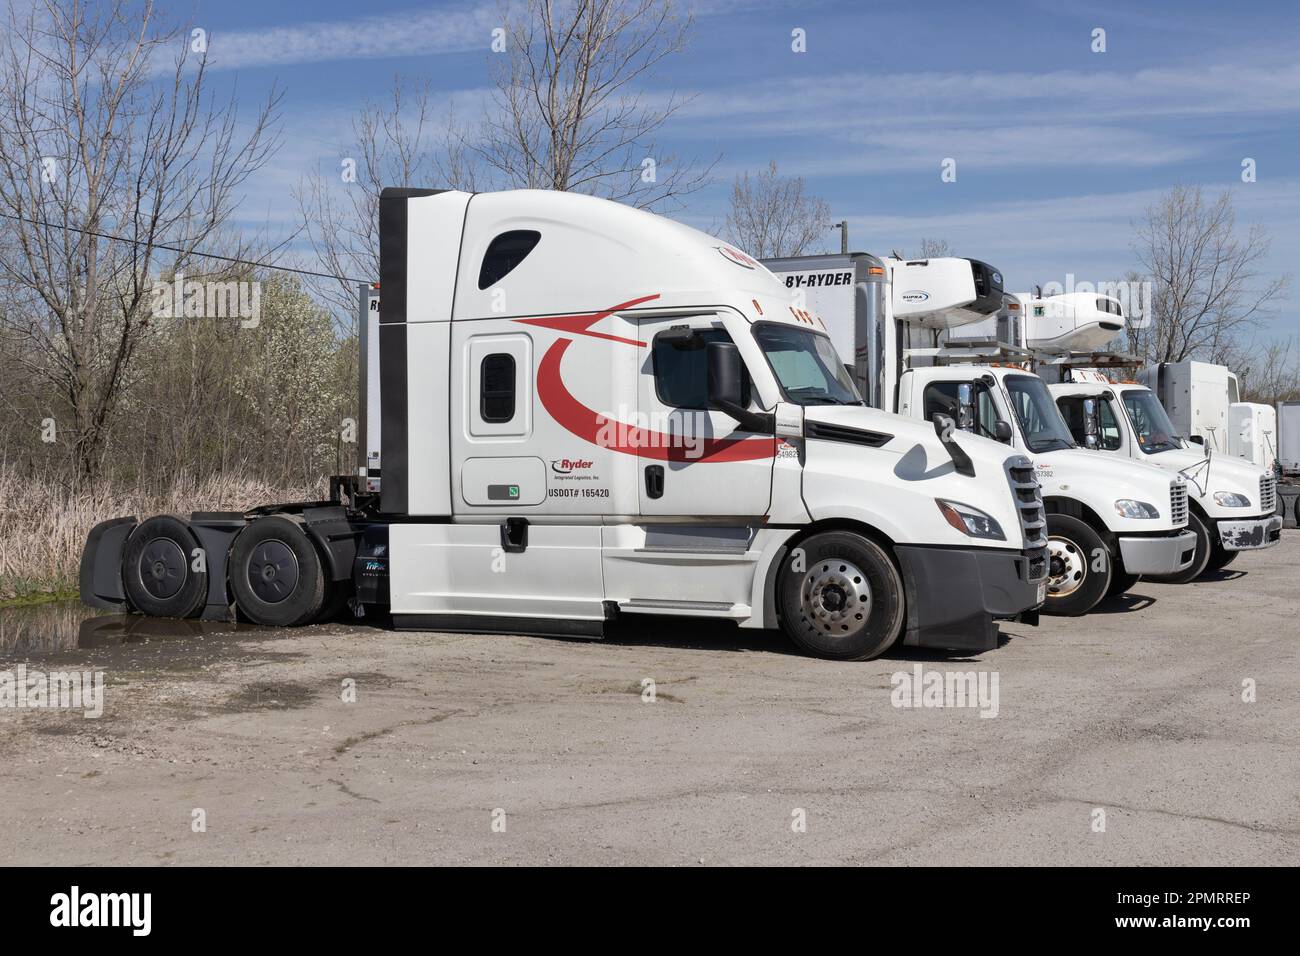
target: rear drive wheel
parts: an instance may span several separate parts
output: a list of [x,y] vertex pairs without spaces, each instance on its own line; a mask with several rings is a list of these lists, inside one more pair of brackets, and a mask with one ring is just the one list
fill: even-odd
[[1206,567],[1206,571],[1216,571],[1221,570],[1231,564],[1238,556],[1242,552],[1238,551],[1229,551],[1215,544],[1212,549]]
[[1195,553],[1191,564],[1184,570],[1173,575],[1152,576],[1152,579],[1166,583],[1188,583],[1201,575],[1206,569],[1211,556],[1212,543],[1209,531],[1205,524],[1193,510],[1188,516],[1188,529],[1195,533]]
[[835,531],[817,534],[803,541],[785,559],[779,576],[777,600],[784,632],[800,647],[813,655],[836,660],[865,660],[883,654],[902,634],[904,599],[901,577],[887,553],[872,541],[856,533]]
[[1042,610],[1050,615],[1075,616],[1086,614],[1108,593],[1113,574],[1113,560],[1105,542],[1093,528],[1082,520],[1064,514],[1049,514],[1047,520],[1049,536],[1047,598]]
[[125,591],[132,607],[145,614],[158,617],[187,618],[196,616],[205,604],[208,586],[206,571],[195,571],[193,564],[199,543],[189,526],[175,517],[164,515],[149,518],[133,531],[124,549],[122,565],[122,578]]
[[236,536],[229,562],[229,583],[239,610],[254,623],[275,626],[296,626],[310,623],[321,611],[326,601],[326,585],[322,562],[315,546],[299,524],[283,516],[267,516],[256,520]]

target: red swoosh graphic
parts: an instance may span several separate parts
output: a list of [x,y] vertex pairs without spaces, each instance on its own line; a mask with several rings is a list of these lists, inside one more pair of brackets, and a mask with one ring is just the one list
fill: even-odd
[[[630,425],[609,418],[584,405],[569,392],[561,374],[561,360],[574,339],[560,338],[552,344],[542,358],[537,375],[537,389],[543,405],[554,420],[571,433],[593,445],[640,457],[675,462],[737,462],[770,458],[775,455],[776,439],[764,437],[727,439],[705,438],[685,448],[680,437]],[[613,335],[589,331],[590,326],[616,312],[658,298],[657,294],[631,300],[594,314],[515,320],[521,323],[556,329],[567,333],[585,335],[640,347],[645,343]]]

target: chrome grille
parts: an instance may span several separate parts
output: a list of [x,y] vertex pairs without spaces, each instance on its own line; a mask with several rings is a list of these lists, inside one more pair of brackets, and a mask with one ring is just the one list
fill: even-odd
[[1273,513],[1276,509],[1276,477],[1270,474],[1261,475],[1259,484],[1261,505],[1262,513]]
[[1188,520],[1188,493],[1185,481],[1178,480],[1171,483],[1170,490],[1171,515],[1173,524],[1177,526],[1186,525]]
[[1046,546],[1047,536],[1045,513],[1040,487],[1031,464],[1023,458],[1010,460],[1008,471],[1009,478],[1025,538],[1025,547],[1029,549]]

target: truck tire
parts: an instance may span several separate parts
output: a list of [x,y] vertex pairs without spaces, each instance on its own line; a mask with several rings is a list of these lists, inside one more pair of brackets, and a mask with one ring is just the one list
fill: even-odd
[[1206,566],[1206,571],[1218,571],[1225,568],[1235,560],[1241,552],[1239,551],[1229,551],[1215,544],[1211,550],[1209,559]]
[[320,554],[300,525],[287,517],[272,515],[256,519],[235,538],[228,564],[228,580],[240,613],[255,623],[272,626],[298,626],[312,622],[325,606],[327,588]]
[[[1049,558],[1047,597],[1042,613],[1061,616],[1079,616],[1085,614],[1107,595],[1112,580],[1115,563],[1105,542],[1095,529],[1082,520],[1063,514],[1048,514]],[[1096,557],[1104,553],[1103,570],[1095,571]]]
[[866,660],[884,653],[901,635],[904,616],[904,593],[901,578],[889,555],[877,544],[853,532],[835,531],[816,534],[799,543],[784,560],[777,585],[777,603],[783,630],[800,648],[816,656],[836,660]]
[[1151,579],[1165,583],[1189,583],[1204,573],[1211,556],[1213,544],[1209,530],[1194,510],[1188,514],[1188,529],[1195,533],[1196,539],[1194,557],[1189,567],[1173,575],[1150,576]]
[[199,543],[189,526],[178,518],[163,515],[149,518],[137,527],[128,539],[122,556],[122,580],[130,606],[144,614],[157,617],[186,618],[197,616],[205,604],[208,587],[207,572],[193,570],[194,551],[199,548]]

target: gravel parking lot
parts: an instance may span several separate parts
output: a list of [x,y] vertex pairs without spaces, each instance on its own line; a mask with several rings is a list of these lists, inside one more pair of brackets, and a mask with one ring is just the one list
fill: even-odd
[[[0,809],[8,863],[25,864],[724,864],[1300,864],[1300,532],[1287,531],[1278,549],[1245,556],[1213,579],[1182,587],[1145,583],[1083,619],[1044,619],[1042,627],[1004,626],[1002,647],[972,658],[905,652],[862,664],[835,664],[799,657],[780,635],[662,621],[628,627],[606,642],[386,631],[338,624],[284,631],[211,625],[176,635],[173,622],[73,617],[74,635],[36,634],[11,615],[2,669],[105,669],[106,709],[98,720],[67,710],[0,710]],[[997,709],[893,707],[891,674],[984,672],[997,677]],[[1256,701],[1243,701],[1243,682],[1254,682]],[[341,699],[353,680],[356,702]]]

